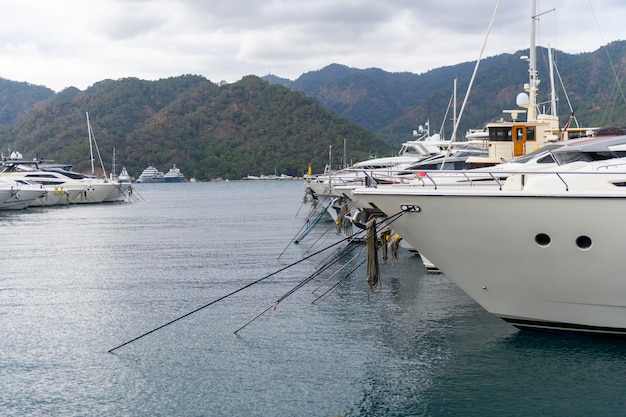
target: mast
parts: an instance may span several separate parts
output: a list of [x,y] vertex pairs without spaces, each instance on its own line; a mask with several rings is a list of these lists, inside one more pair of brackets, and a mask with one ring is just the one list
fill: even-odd
[[91,164],[92,170],[92,175],[96,176],[95,173],[94,160],[95,160],[93,152],[94,145],[99,158],[105,181],[107,176],[103,161],[96,141],[95,136],[91,127],[89,119],[88,112],[86,112],[88,130],[88,134],[90,149]]
[[90,150],[91,170],[92,175],[95,175],[94,159],[93,150],[92,138],[91,129],[88,112],[86,112],[87,125],[88,129],[88,137]]
[[557,111],[557,102],[555,85],[554,74],[554,65],[552,49],[550,45],[548,47],[549,66],[550,78],[551,88],[551,92],[550,96],[551,98],[551,116],[558,116]]
[[116,161],[115,148],[113,148],[113,153],[112,168],[112,172],[110,172],[111,179],[113,179],[114,176],[116,176]]
[[536,14],[536,0],[531,0],[531,20],[530,39],[529,62],[529,84],[527,90],[529,94],[529,103],[527,111],[527,122],[535,122],[536,120],[537,84],[538,86],[536,63],[536,21],[538,17]]
[[[454,79],[453,90],[453,126],[456,126],[457,122],[457,78]],[[451,137],[451,141],[454,142],[455,140],[456,132],[453,128],[453,136]]]

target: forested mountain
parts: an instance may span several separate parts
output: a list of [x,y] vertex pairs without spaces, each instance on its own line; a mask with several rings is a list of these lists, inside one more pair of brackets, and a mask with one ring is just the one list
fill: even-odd
[[[465,62],[457,65],[439,68],[422,74],[402,73],[390,73],[377,69],[358,69],[332,64],[320,70],[304,74],[291,83],[275,76],[263,77],[269,81],[282,84],[316,99],[324,106],[372,131],[388,143],[398,144],[407,138],[412,130],[430,120],[431,129],[438,131],[443,127],[444,135],[451,136],[453,110],[448,108],[453,92],[454,79],[457,79],[457,112],[460,111],[476,62]],[[553,50],[555,64],[555,83],[558,100],[558,112],[563,125],[573,111],[583,126],[626,125],[626,99],[620,86],[626,66],[626,41],[617,41],[593,52],[573,55]],[[487,58],[480,62],[475,80],[461,119],[458,137],[462,137],[468,129],[482,128],[486,123],[505,117],[501,110],[516,108],[515,101],[517,94],[523,91],[523,85],[528,82],[528,63],[520,59],[530,53],[526,50]],[[537,48],[537,65],[541,81],[538,102],[545,102],[545,107],[549,109],[550,78],[548,52],[546,48]]]
[[110,170],[114,148],[118,167],[125,165],[130,174],[136,176],[151,162],[163,171],[176,164],[186,176],[202,179],[224,178],[237,179],[247,175],[282,173],[300,176],[310,163],[317,172],[328,162],[330,145],[335,149],[335,160],[341,157],[345,139],[351,160],[357,161],[378,153],[389,154],[391,149],[371,133],[349,121],[338,117],[311,98],[278,85],[271,85],[255,76],[249,76],[234,84],[218,86],[199,76],[188,75],[156,81],[147,81],[129,78],[116,81],[104,80],[83,91],[69,88],[34,105],[31,111],[17,118],[14,123],[4,127],[0,136],[0,144],[6,153],[9,149],[18,150],[28,158],[36,156],[66,163],[74,163],[78,171],[89,171],[90,163],[86,116],[87,111],[106,168]]
[[28,83],[11,81],[0,78],[0,126],[5,126],[13,122],[20,116],[29,112],[34,104],[51,97],[55,94],[54,91],[46,87],[33,85]]
[[[115,148],[118,170],[123,164],[135,177],[151,162],[164,172],[174,163],[189,177],[208,179],[220,177],[234,179],[249,175],[281,173],[300,175],[311,163],[315,172],[321,171],[328,160],[331,145],[335,164],[342,155],[345,139],[348,151],[347,162],[354,162],[375,155],[391,155],[412,131],[429,120],[431,131],[442,131],[445,137],[451,136],[453,110],[449,108],[453,90],[453,79],[457,80],[457,109],[463,101],[475,64],[467,62],[418,74],[386,72],[379,69],[357,69],[335,64],[301,75],[295,82],[271,74],[262,78],[249,76],[234,84],[217,85],[200,76],[187,75],[154,81],[134,79],[104,80],[83,91],[71,87],[57,94],[45,87],[0,79],[0,148],[5,155],[11,150],[18,150],[28,158],[36,156],[74,164],[81,172],[90,169],[86,116],[87,111],[106,167],[110,170],[112,155]],[[562,126],[573,111],[583,126],[626,126],[626,97],[619,83],[626,67],[626,41],[617,41],[590,53],[572,55],[555,51],[558,108]],[[516,108],[515,99],[528,81],[528,64],[520,58],[529,51],[519,51],[514,54],[503,54],[482,60],[462,117],[457,137],[461,139],[467,130],[507,116],[501,110]],[[541,82],[538,100],[542,107],[549,107],[548,50],[539,47],[537,65]]]

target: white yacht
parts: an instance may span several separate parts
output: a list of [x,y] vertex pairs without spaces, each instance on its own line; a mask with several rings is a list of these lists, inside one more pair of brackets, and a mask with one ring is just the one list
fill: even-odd
[[1,176],[8,179],[30,181],[42,185],[60,196],[56,204],[68,204],[99,203],[104,201],[117,187],[117,182],[93,178],[86,175],[68,170],[65,166],[53,164],[37,163],[29,161],[10,159],[3,161]]
[[124,168],[123,166],[122,170],[118,176],[117,180],[121,183],[127,184],[126,183],[130,184],[131,182],[131,178],[125,166]]
[[23,209],[34,203],[37,200],[47,195],[47,192],[42,185],[19,179],[0,178],[0,189],[11,192],[9,198],[0,202],[0,210],[18,210]]
[[165,182],[165,178],[163,172],[158,171],[151,163],[140,175],[137,180],[138,183],[160,183]]
[[476,184],[427,186],[389,185],[354,189],[352,196],[392,217],[394,231],[425,256],[485,309],[520,328],[626,336],[626,282],[622,279],[623,263],[619,248],[626,244],[626,233],[622,233],[623,214],[626,210],[626,158],[590,162],[578,161],[555,167],[553,171],[514,172],[499,186],[481,186]]
[[164,178],[165,182],[186,182],[186,179],[184,175],[180,170],[181,169],[177,168],[175,164],[173,164],[173,167],[169,169],[167,173],[165,173]]
[[353,196],[360,204],[392,216],[391,227],[426,258],[426,263],[441,270],[486,309],[519,327],[606,334],[626,334],[626,301],[617,302],[615,294],[626,298],[626,287],[619,280],[621,266],[616,248],[621,243],[620,226],[620,209],[626,209],[626,135],[566,141],[536,152],[517,162],[495,166],[488,170],[473,170],[448,173],[437,171],[424,173],[424,181],[353,189]]

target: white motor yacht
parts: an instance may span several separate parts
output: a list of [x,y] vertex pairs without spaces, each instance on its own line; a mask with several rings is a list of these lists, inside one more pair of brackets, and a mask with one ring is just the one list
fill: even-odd
[[137,179],[137,183],[160,183],[165,182],[164,174],[156,169],[151,163],[147,168],[143,170],[139,177]]
[[164,174],[164,181],[167,182],[186,182],[186,179],[184,175],[179,168],[177,168],[175,164],[174,164],[172,168],[169,169],[167,173]]
[[36,200],[45,196],[47,192],[42,185],[19,179],[0,178],[0,188],[6,191],[10,191],[10,197],[0,203],[0,210],[18,210],[23,209],[34,203]]
[[[626,157],[626,136],[588,143],[587,147],[603,144],[608,152],[578,152],[576,146],[559,148],[551,153],[557,164],[548,169],[509,172],[502,180],[493,182],[487,186],[481,182],[452,183],[448,180],[437,181],[436,173],[427,173],[432,180],[419,185],[383,185],[353,189],[353,198],[386,214],[393,229],[488,311],[522,329],[576,332],[604,335],[626,336],[626,283],[621,279],[623,265],[619,248],[626,243],[626,233],[620,233],[626,208]],[[581,142],[578,151],[586,148]]]

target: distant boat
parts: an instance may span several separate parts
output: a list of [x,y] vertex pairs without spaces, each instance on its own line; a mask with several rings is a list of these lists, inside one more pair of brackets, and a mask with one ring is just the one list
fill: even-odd
[[186,182],[186,179],[182,172],[177,168],[175,164],[174,164],[172,168],[166,173],[165,172],[164,178],[165,182]]
[[151,163],[147,168],[143,170],[143,171],[137,180],[138,183],[160,183],[165,182],[165,177],[163,172],[158,171]]
[[121,183],[131,183],[131,178],[127,171],[127,170],[124,166],[118,177],[118,181]]

